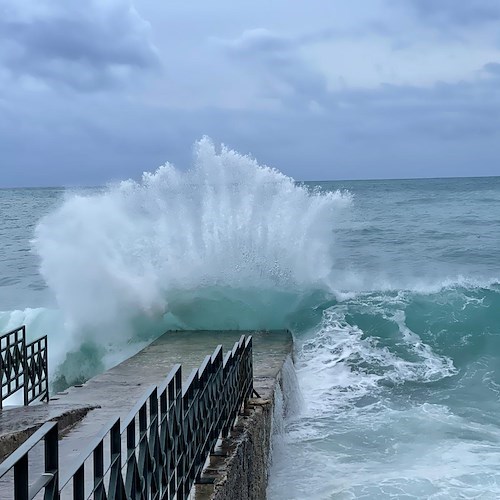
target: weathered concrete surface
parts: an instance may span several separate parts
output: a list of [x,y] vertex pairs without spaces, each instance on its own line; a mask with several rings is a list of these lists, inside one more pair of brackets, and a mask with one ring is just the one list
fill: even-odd
[[[14,409],[0,413],[0,435],[9,435],[11,442],[21,443],[25,439],[44,422],[51,419],[59,420],[62,425],[69,414],[79,418],[60,440],[60,450],[61,475],[64,475],[65,467],[70,465],[89,441],[114,417],[125,417],[144,393],[162,382],[176,363],[181,363],[183,368],[183,379],[186,380],[192,369],[197,369],[206,355],[211,354],[218,344],[222,344],[225,352],[243,335],[253,335],[255,388],[264,398],[272,395],[276,377],[280,372],[283,361],[292,348],[292,339],[288,333],[282,330],[269,332],[225,331],[168,332],[134,356],[102,374],[91,379],[81,386],[70,388],[66,391],[53,396],[47,405],[34,406],[23,409],[23,426],[15,431],[16,412],[21,409]],[[30,468],[35,475],[40,468],[42,460],[35,456],[30,459]],[[248,498],[262,498],[257,495]],[[0,480],[0,489],[4,486]]]

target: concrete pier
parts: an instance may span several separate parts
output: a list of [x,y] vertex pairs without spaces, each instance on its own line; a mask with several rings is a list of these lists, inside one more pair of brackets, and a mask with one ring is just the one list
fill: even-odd
[[[211,475],[216,479],[214,484],[196,488],[196,498],[265,498],[265,490],[267,483],[267,456],[269,448],[273,395],[285,359],[291,354],[293,346],[291,334],[281,330],[263,332],[225,331],[168,332],[134,356],[102,374],[91,379],[81,386],[73,387],[52,397],[49,403],[29,407],[6,409],[0,413],[0,458],[8,455],[46,421],[57,420],[63,430],[59,451],[61,459],[61,471],[64,476],[64,465],[74,461],[84,446],[113,417],[125,417],[144,393],[152,386],[161,384],[176,362],[182,365],[184,381],[191,371],[198,368],[206,355],[211,354],[218,344],[222,344],[225,351],[229,350],[241,335],[252,335],[254,356],[254,386],[260,397],[250,401],[248,414],[240,420],[230,439],[224,444],[226,456],[213,459],[209,467]],[[235,496],[234,480],[246,491]],[[249,472],[244,478],[242,469]]]

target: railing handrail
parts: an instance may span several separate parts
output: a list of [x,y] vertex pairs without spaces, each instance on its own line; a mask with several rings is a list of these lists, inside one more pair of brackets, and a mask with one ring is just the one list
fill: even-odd
[[181,367],[181,364],[177,363],[172,368],[167,376],[164,380],[159,386],[158,384],[158,394],[162,394],[168,387],[168,386],[171,382],[175,378],[176,374]]
[[73,478],[82,465],[90,456],[94,451],[99,443],[104,440],[107,435],[116,424],[120,421],[120,417],[112,417],[91,440],[89,444],[86,445],[82,452],[73,460],[66,473],[61,477],[60,484],[61,491]]
[[21,326],[13,329],[5,333],[0,335],[0,338],[6,337],[11,335],[17,332],[22,330],[24,331],[26,330],[26,326],[24,325]]
[[57,422],[53,421],[45,423],[22,444],[3,461],[0,465],[0,479],[13,468],[21,456],[26,455],[55,427],[57,426]]
[[120,432],[122,433],[126,431],[127,426],[133,421],[135,417],[143,406],[151,397],[157,390],[157,385],[152,384],[148,387],[139,399],[128,413],[126,417],[121,422]]
[[[188,498],[193,485],[201,476],[206,459],[215,448],[219,437],[226,437],[236,421],[238,411],[251,395],[253,384],[252,337],[242,336],[224,357],[221,344],[209,355],[205,357],[198,369],[194,370],[186,383],[182,383],[182,366],[176,363],[161,384],[150,386],[123,419],[116,417],[107,422],[66,470],[61,479],[58,465],[55,471],[53,464],[58,462],[57,436],[54,455],[54,422],[45,424],[6,460],[0,467],[1,477],[14,467],[14,484],[23,486],[23,492],[27,492],[28,474],[28,453],[42,439],[46,439],[45,470],[33,484],[36,491],[47,488],[45,498],[58,500],[62,491],[72,483],[74,499],[88,498],[88,491],[100,498],[105,495],[111,500],[120,498]],[[92,455],[93,482],[85,474],[85,468]],[[16,476],[16,470],[21,462],[26,469],[21,478]],[[126,452],[122,451],[122,439],[126,439]],[[31,492],[18,498],[31,498]],[[104,449],[109,435],[109,448]]]
[[196,378],[198,374],[198,369],[193,369],[190,373],[190,374],[187,380],[186,384],[183,384],[183,388],[182,395],[183,398],[189,393],[191,386]]

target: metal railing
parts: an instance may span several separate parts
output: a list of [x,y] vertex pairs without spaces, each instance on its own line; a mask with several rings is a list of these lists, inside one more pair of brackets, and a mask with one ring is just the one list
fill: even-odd
[[28,405],[37,399],[48,400],[49,396],[48,379],[48,351],[47,336],[42,337],[30,343],[26,343],[26,326],[18,328],[0,336],[0,378],[1,382],[0,409],[2,409],[3,401],[21,389],[24,389],[24,405]]
[[[211,356],[206,356],[200,368],[193,371],[183,388],[181,366],[176,364],[163,383],[148,390],[122,422],[119,417],[113,419],[61,475],[58,465],[57,428],[55,423],[45,424],[0,466],[0,478],[13,473],[14,499],[19,500],[33,499],[44,488],[44,500],[71,498],[77,500],[94,499],[187,499],[194,484],[198,482],[211,482],[210,478],[201,478],[206,459],[215,451],[220,438],[227,437],[235,422],[238,414],[252,395],[253,385],[252,337],[242,337],[224,357],[220,344]],[[28,488],[28,457],[30,450],[43,439],[45,443],[45,471]]]

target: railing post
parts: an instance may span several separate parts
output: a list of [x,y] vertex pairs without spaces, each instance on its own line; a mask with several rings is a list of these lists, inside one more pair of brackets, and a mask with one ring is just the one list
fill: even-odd
[[161,454],[159,443],[159,428],[160,424],[158,402],[158,396],[157,389],[155,389],[150,398],[150,405],[149,409],[150,419],[150,426],[148,440],[150,453],[151,475],[151,497],[154,498],[156,494],[161,494],[161,472],[160,468]]
[[120,420],[117,420],[115,424],[112,427],[110,433],[110,469],[109,492],[109,498],[115,500],[122,500],[125,498],[123,481],[121,473],[122,460],[121,445]]
[[103,441],[101,441],[94,450],[93,455],[93,463],[94,485],[94,497],[96,500],[100,500],[104,498],[104,452]]
[[135,418],[126,427],[127,456],[126,473],[126,494],[132,498],[140,498],[140,484],[138,484],[138,480],[137,461],[135,451],[136,442],[135,435],[135,427],[136,423]]
[[184,416],[182,388],[182,370],[179,366],[172,381],[169,385],[168,399],[169,403],[169,432],[172,445],[172,449],[169,455],[172,462],[170,468],[171,474],[169,486],[169,498],[173,498],[177,492],[177,498],[182,498],[180,489],[182,484],[183,458],[184,446],[182,437]]
[[84,462],[76,472],[73,477],[73,500],[85,500],[85,487],[84,466]]
[[44,450],[45,458],[45,473],[53,476],[51,480],[46,487],[45,491],[44,500],[59,500],[59,465],[58,432],[58,425],[56,424],[45,436]]
[[23,376],[24,402],[24,406],[28,406],[29,401],[28,386],[29,388],[27,377],[29,378],[28,369],[27,357],[26,334],[26,330],[24,324],[22,327],[22,354]]
[[29,500],[29,486],[28,463],[28,456],[27,454],[21,457],[14,467],[14,498],[17,500]]
[[[45,356],[42,356],[43,361],[44,365],[44,370],[43,370],[45,382],[45,398],[44,398],[48,403],[49,399],[49,380],[48,361],[49,357],[48,350],[48,338],[46,335],[44,338],[44,344]],[[43,383],[43,379],[41,382]]]

